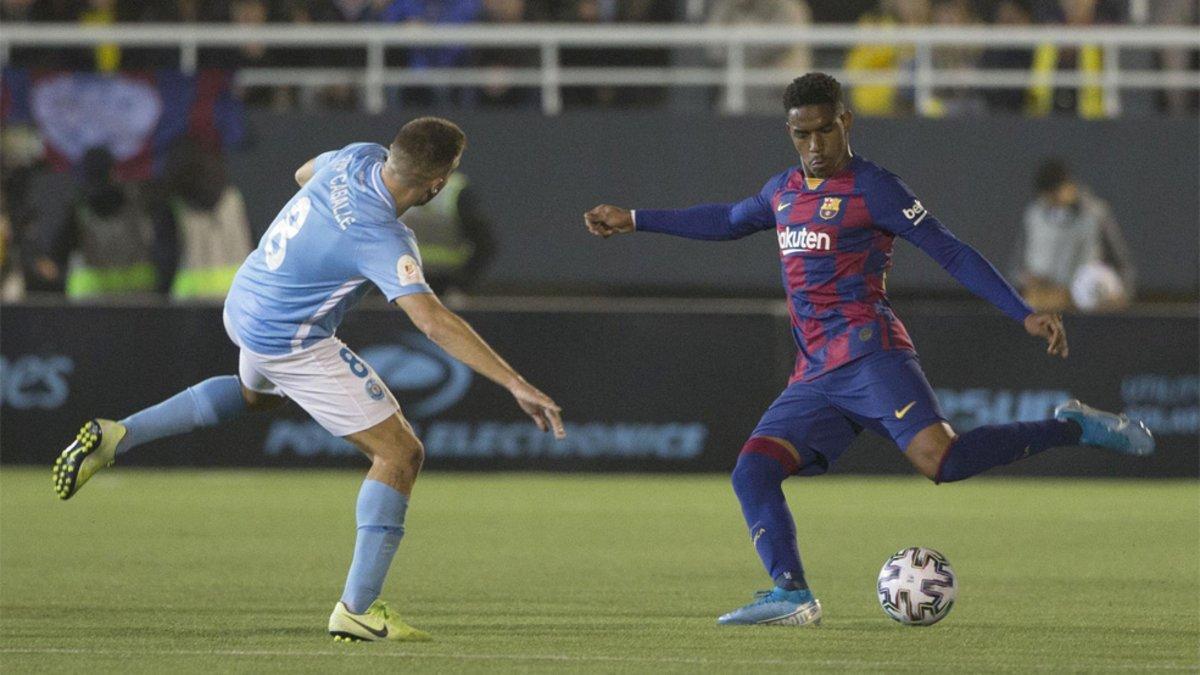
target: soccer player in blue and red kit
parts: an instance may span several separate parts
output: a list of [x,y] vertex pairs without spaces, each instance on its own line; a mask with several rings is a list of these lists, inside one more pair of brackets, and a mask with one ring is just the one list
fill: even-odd
[[1029,334],[1047,339],[1049,354],[1065,358],[1069,349],[1060,316],[1033,311],[980,253],[951,234],[894,174],[851,152],[848,136],[854,117],[844,106],[839,82],[826,74],[810,73],[791,82],[784,95],[788,132],[802,162],[772,177],[758,194],[738,203],[703,205],[681,210],[630,210],[601,204],[584,215],[590,232],[603,237],[636,231],[661,233],[702,240],[732,240],[765,230],[775,230],[797,353],[795,368],[787,387],[767,410],[740,453],[731,479],[756,549],[775,586],[751,603],[719,617],[720,624],[816,624],[822,609],[807,586],[798,550],[795,526],[780,485],[788,476],[824,474],[864,427],[893,440],[919,472],[937,483],[957,481],[1057,446],[1090,445],[1142,456],[1154,451],[1153,439],[1143,424],[1072,401],[1059,405],[1052,420],[983,426],[958,435],[949,425],[919,365],[911,339],[890,306],[884,287],[896,235],[929,254],[960,283],[1022,325]]

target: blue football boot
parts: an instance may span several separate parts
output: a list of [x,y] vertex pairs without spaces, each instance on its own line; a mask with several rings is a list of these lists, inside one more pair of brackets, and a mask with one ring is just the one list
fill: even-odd
[[1077,400],[1071,400],[1055,408],[1054,417],[1060,420],[1071,420],[1080,425],[1082,432],[1080,444],[1105,448],[1127,455],[1144,456],[1152,454],[1155,449],[1155,441],[1150,431],[1141,420],[1132,420],[1125,414],[1116,414],[1098,410],[1084,404]]
[[724,625],[787,625],[792,626],[819,625],[822,614],[820,602],[814,598],[810,590],[786,590],[775,586],[772,590],[756,592],[756,601],[718,617],[718,623]]

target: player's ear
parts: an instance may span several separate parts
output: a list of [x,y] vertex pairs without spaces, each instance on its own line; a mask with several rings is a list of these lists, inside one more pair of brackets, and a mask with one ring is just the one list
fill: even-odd
[[842,121],[845,130],[849,131],[853,125],[854,117],[850,109],[846,108],[839,115]]

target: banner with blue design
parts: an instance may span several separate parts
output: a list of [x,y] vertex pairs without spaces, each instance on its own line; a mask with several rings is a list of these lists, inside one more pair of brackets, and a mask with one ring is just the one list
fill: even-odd
[[103,146],[115,156],[117,177],[127,180],[143,180],[159,173],[167,150],[180,138],[186,136],[210,147],[236,147],[245,135],[244,110],[232,91],[232,73],[224,70],[203,70],[191,75],[172,70],[140,71],[107,74],[10,68],[3,70],[0,91],[0,120],[5,126],[26,125],[36,127],[45,146],[47,160],[56,170],[67,171],[91,148]]
[[[538,431],[505,390],[476,375],[406,324],[393,309],[363,309],[350,313],[338,335],[379,373],[377,386],[390,388],[425,445],[427,469],[506,470],[728,471],[757,420],[785,384],[794,350],[787,338],[787,317],[771,313],[515,311],[469,311],[464,316],[516,367],[563,406],[569,436],[563,442]],[[1047,418],[1057,404],[1071,397],[1143,418],[1156,434],[1160,451],[1150,458],[1127,457],[1087,448],[1060,449],[993,471],[989,475],[1191,476],[1199,475],[1200,379],[1195,366],[1200,337],[1194,317],[1068,317],[1072,351],[1068,361],[1047,357],[1044,345],[999,314],[951,315],[907,312],[907,324],[921,350],[923,367],[953,425],[960,431],[987,424]],[[48,465],[86,419],[93,416],[118,418],[170,396],[207,377],[237,372],[237,351],[224,333],[220,307],[138,307],[6,305],[0,369],[0,462]],[[246,416],[226,426],[156,442],[123,457],[122,465],[265,466],[364,466],[366,460],[350,443],[329,434],[294,404],[271,413]],[[834,468],[834,473],[913,473],[897,447],[866,431]]]

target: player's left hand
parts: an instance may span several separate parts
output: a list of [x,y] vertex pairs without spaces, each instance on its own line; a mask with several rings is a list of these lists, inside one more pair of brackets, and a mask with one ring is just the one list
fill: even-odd
[[509,389],[521,409],[528,414],[542,432],[551,431],[557,439],[564,439],[566,434],[561,417],[561,409],[552,399],[522,378],[513,383]]
[[1068,345],[1064,325],[1060,314],[1047,312],[1034,312],[1025,318],[1024,325],[1027,332],[1033,336],[1046,338],[1048,342],[1047,354],[1066,358],[1068,354]]

